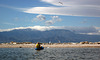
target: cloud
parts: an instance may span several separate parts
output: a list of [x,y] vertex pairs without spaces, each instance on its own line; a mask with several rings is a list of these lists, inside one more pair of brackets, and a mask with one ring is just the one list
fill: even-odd
[[0,7],[10,8],[13,9],[17,9],[14,7],[2,4],[0,4]]
[[[43,3],[47,3],[49,4],[56,5],[54,7],[52,6],[44,7],[46,6],[42,7],[36,7],[22,8],[18,8],[6,5],[4,5],[0,4],[0,7],[2,7],[14,9],[25,13],[37,14],[41,14],[56,15],[61,15],[76,16],[80,16],[95,17],[100,17],[100,1],[98,0],[39,0],[42,1]],[[60,2],[62,3],[59,3]]]
[[94,27],[74,27],[71,29],[76,31],[76,33],[97,33],[99,31]]
[[[44,2],[55,5],[56,6],[58,6],[56,7],[50,7],[52,6],[48,7],[35,7],[24,9],[23,12],[28,13],[37,14],[41,14],[56,15],[62,15],[77,16],[81,16],[96,17],[100,17],[100,1],[98,0],[80,0],[82,1],[78,0],[60,0],[62,1],[56,0],[42,0],[40,1]],[[58,3],[61,2],[63,3],[63,5]],[[61,7],[57,7],[59,6],[61,6]]]
[[19,8],[7,5],[1,4],[0,3],[0,7],[2,7],[12,9],[19,11],[27,10],[29,8]]
[[5,23],[2,24],[11,25],[16,25],[12,23],[5,22]]
[[80,23],[88,23],[87,19],[85,19]]
[[30,29],[42,31],[49,30],[56,28],[57,27],[51,26],[46,27],[48,26],[30,26],[28,27],[20,27],[8,29],[0,29],[0,32],[9,31],[15,30],[16,28],[16,30],[21,29]]
[[47,25],[51,25],[57,22],[63,21],[62,20],[62,19],[58,17],[60,16],[51,16],[52,19],[47,21],[45,21],[46,26]]
[[59,16],[51,16],[52,20],[55,21],[62,21],[61,17],[60,19]]
[[46,17],[43,15],[40,14],[36,16],[37,17],[33,19],[32,22],[34,21],[38,22],[42,21],[46,24],[44,25],[51,25],[57,22],[58,22],[62,21],[61,17],[60,19],[59,16],[51,16],[51,19],[50,20],[46,20],[47,17]]
[[96,29],[100,30],[100,27],[97,27],[95,26]]
[[27,27],[20,27],[9,29],[0,29],[0,32],[7,31],[11,31],[15,29],[30,29],[42,31],[50,30],[55,29],[60,29],[69,30],[75,33],[80,34],[94,35],[100,35],[100,27],[94,27],[96,26],[88,27],[78,27],[64,26],[31,26]]
[[52,20],[47,20],[49,21],[45,21],[46,26],[47,25],[51,25],[54,24],[54,21]]
[[88,6],[96,6],[100,5],[100,1],[98,0],[93,1],[95,0],[41,0],[41,1],[49,3],[55,5],[62,6],[61,4],[58,3],[60,2],[64,4],[62,5],[64,6],[74,6],[72,5],[77,6],[85,6],[83,5]]
[[46,19],[45,16],[41,15],[38,15],[35,17],[41,21]]
[[35,21],[41,21],[46,20],[46,17],[43,15],[40,14],[36,16],[32,21],[32,22]]

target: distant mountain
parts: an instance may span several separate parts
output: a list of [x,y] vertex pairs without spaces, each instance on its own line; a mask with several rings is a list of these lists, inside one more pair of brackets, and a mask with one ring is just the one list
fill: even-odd
[[89,41],[93,42],[100,41],[100,35],[87,35],[83,34],[85,35],[81,34],[77,34],[68,30],[60,29],[55,29],[43,31],[41,31],[33,29],[17,29],[10,31],[0,32],[0,43],[7,42],[15,41],[18,42],[35,42],[33,43],[37,42],[41,42],[48,43],[50,41],[54,43],[59,41],[62,42],[78,42],[85,41]]

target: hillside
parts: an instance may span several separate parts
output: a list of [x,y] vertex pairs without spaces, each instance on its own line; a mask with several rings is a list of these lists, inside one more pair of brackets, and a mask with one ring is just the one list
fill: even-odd
[[54,43],[55,42],[59,42],[57,41],[64,42],[78,42],[85,41],[89,41],[93,42],[100,41],[100,35],[89,35],[77,34],[68,30],[60,29],[55,29],[43,31],[36,30],[34,29],[35,30],[29,29],[18,29],[16,30],[17,29],[10,31],[0,32],[0,43],[13,41],[20,42],[45,42],[43,43],[48,42],[50,41]]

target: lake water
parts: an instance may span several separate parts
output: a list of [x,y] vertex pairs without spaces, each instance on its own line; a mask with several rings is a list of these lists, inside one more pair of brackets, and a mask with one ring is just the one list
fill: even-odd
[[100,48],[46,48],[44,49],[45,50],[37,51],[33,48],[0,48],[0,60],[100,60]]

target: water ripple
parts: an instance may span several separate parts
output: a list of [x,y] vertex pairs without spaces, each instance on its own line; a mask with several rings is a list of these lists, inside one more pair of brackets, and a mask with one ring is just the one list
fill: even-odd
[[0,48],[0,60],[99,60],[100,58],[100,48],[45,48],[44,50],[38,51],[37,51],[33,48]]

